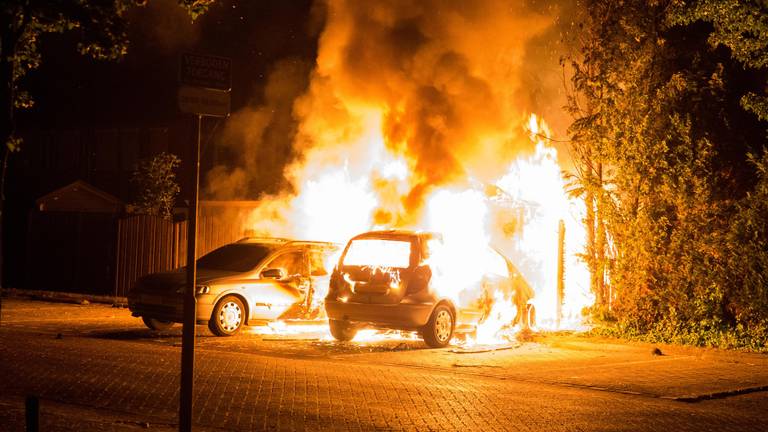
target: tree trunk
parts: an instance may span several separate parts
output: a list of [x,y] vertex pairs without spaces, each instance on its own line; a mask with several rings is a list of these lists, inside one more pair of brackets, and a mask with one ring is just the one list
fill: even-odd
[[[590,275],[590,291],[594,293],[596,297],[595,304],[598,306],[602,304],[601,292],[598,290],[596,261],[595,252],[596,248],[595,233],[596,220],[595,209],[595,201],[593,192],[587,192],[584,199],[585,201],[586,211],[584,223],[586,230],[586,246],[587,264]],[[587,183],[589,179],[584,182]]]
[[[600,293],[599,297],[601,300],[600,306],[607,306],[609,303],[608,293],[606,291],[605,281],[606,263],[606,233],[604,221],[603,206],[603,198],[601,193],[596,200],[595,231],[595,272],[596,290]],[[598,163],[597,174],[598,185],[602,188],[603,180],[602,176],[603,174],[602,163]]]

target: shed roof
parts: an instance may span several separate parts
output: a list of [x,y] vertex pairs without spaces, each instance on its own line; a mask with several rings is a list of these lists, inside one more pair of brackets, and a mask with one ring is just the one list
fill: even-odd
[[81,180],[78,180],[72,183],[45,195],[36,200],[36,206],[39,211],[86,212],[84,213],[119,213],[123,211],[125,205],[120,199]]

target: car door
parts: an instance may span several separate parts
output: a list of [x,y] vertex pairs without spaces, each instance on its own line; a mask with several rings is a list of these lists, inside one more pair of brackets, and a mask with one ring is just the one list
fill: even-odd
[[[251,316],[256,320],[275,320],[304,300],[310,288],[310,281],[306,253],[300,249],[291,249],[277,254],[268,261],[262,269],[259,277],[261,282],[256,290],[252,295],[253,303]],[[273,277],[275,270],[280,270],[280,277]]]
[[331,274],[338,258],[338,248],[332,248],[328,247],[322,248],[309,248],[308,253],[310,277],[310,289],[305,302],[306,313],[311,317],[316,316],[322,309],[322,302],[328,292]]

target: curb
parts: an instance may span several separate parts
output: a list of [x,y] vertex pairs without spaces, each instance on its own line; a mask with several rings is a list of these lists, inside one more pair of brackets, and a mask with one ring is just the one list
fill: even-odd
[[706,400],[720,399],[758,392],[763,392],[768,391],[768,386],[757,386],[755,387],[749,387],[699,395],[693,395],[676,397],[670,398],[676,401],[691,403],[700,402]]
[[80,304],[96,303],[109,304],[118,307],[123,307],[127,306],[127,298],[118,296],[94,295],[78,293],[38,290],[33,290],[13,288],[6,288],[2,290],[2,296],[13,297],[22,297],[36,300],[64,302]]

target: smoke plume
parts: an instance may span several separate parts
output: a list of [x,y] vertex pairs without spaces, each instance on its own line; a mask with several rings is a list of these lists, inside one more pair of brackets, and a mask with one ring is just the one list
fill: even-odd
[[292,115],[292,103],[306,88],[310,65],[305,61],[293,58],[279,61],[272,69],[267,78],[267,83],[263,91],[262,104],[254,104],[232,115],[219,139],[219,151],[225,153],[218,158],[225,162],[215,166],[208,174],[206,179],[205,196],[221,200],[255,198],[262,193],[277,193],[290,187],[283,172],[287,164],[292,163],[296,155],[291,146],[296,129],[296,123]]
[[[410,189],[403,200],[405,212],[417,213],[425,195],[434,187],[464,181],[468,176],[484,182],[500,175],[514,155],[531,148],[521,126],[532,110],[541,108],[541,95],[548,98],[545,88],[562,87],[562,83],[537,81],[538,76],[549,80],[553,68],[559,69],[556,62],[546,70],[539,61],[530,61],[537,56],[548,57],[546,53],[537,53],[532,41],[542,45],[552,42],[547,34],[552,29],[556,10],[549,6],[537,11],[521,3],[495,0],[471,1],[394,1],[364,2],[333,0],[328,3],[327,20],[309,93],[298,102],[296,111],[301,120],[297,149],[303,152],[317,148],[321,151],[358,139],[363,125],[379,122],[387,149],[407,159],[412,176]],[[364,158],[371,156],[349,154],[347,160],[357,155]],[[349,165],[367,165],[364,161],[355,163]]]
[[[564,103],[562,70],[557,60],[564,52],[572,2],[479,0],[384,0],[380,1],[326,0],[314,9],[324,11],[325,24],[320,35],[317,59],[306,87],[302,77],[306,70],[277,65],[267,87],[274,89],[263,106],[248,109],[232,116],[223,143],[243,161],[237,169],[216,168],[208,179],[207,191],[221,199],[256,195],[255,191],[267,191],[254,224],[276,234],[310,237],[324,236],[327,229],[300,229],[307,219],[321,219],[317,214],[330,210],[336,223],[344,224],[344,200],[355,200],[355,217],[360,211],[370,226],[409,226],[419,219],[426,197],[437,188],[489,182],[501,176],[514,158],[533,151],[524,123],[532,112],[542,113],[558,128]],[[323,183],[338,186],[339,202],[312,201]],[[390,156],[406,161],[405,174],[391,174]],[[276,232],[275,225],[296,227]],[[285,218],[285,224],[275,223],[275,218]],[[292,137],[292,146],[284,145]]]

